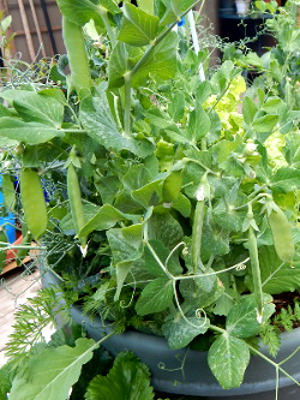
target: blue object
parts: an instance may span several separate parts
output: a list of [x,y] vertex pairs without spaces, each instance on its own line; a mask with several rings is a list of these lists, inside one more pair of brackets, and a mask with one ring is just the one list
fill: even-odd
[[[15,226],[15,216],[13,213],[9,213],[5,216],[0,216],[0,227],[4,226],[7,237],[9,243],[13,243],[16,239],[16,230],[14,226]],[[3,206],[4,209],[4,198],[3,194],[0,189],[0,210]],[[2,181],[2,177],[0,174],[0,187],[1,189]]]
[[179,21],[177,25],[180,27],[184,25],[185,25],[186,21],[185,23],[185,19],[186,18],[182,17],[180,23]]

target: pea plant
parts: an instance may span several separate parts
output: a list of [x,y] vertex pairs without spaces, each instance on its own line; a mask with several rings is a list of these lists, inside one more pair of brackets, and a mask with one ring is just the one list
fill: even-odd
[[[62,70],[52,86],[2,90],[0,95],[10,106],[1,105],[0,135],[6,143],[16,147],[21,166],[20,177],[21,197],[26,229],[34,239],[47,249],[49,268],[62,279],[66,299],[72,303],[80,303],[84,311],[97,313],[120,333],[130,328],[164,336],[172,350],[190,346],[208,350],[208,366],[223,388],[228,389],[240,386],[252,352],[263,358],[295,383],[299,384],[281,365],[260,352],[256,339],[260,334],[267,343],[268,328],[276,311],[273,297],[292,292],[299,293],[300,281],[298,188],[300,184],[299,155],[299,107],[279,91],[273,93],[263,80],[255,92],[245,83],[241,60],[226,60],[211,70],[209,66],[209,48],[197,48],[190,38],[190,30],[193,26],[193,9],[205,1],[179,0],[138,1],[138,7],[125,0],[121,8],[115,0],[57,0],[63,19],[63,32],[71,74]],[[78,357],[69,386],[64,383],[64,396],[78,378],[82,364],[88,361],[97,345],[88,339],[79,339],[72,356],[66,357],[67,348],[56,350],[46,349],[35,357],[62,357],[64,374],[70,373],[71,357]],[[13,381],[11,399],[21,399],[15,395],[21,386],[33,379],[36,394],[48,383],[52,388],[58,376],[45,375],[41,384],[33,374],[27,381],[22,370]],[[54,182],[53,192],[46,204],[43,194],[44,181]],[[177,23],[187,15],[190,23],[178,28]],[[279,351],[272,340],[272,355]],[[293,89],[300,91],[295,82]]]

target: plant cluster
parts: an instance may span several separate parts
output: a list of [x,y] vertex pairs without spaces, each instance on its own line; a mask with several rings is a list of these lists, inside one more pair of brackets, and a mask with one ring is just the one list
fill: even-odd
[[[120,9],[114,0],[56,0],[63,15],[63,30],[71,75],[66,76],[62,62],[56,66],[52,76],[59,76],[59,81],[52,86],[2,90],[0,95],[10,106],[1,105],[0,136],[17,149],[20,162],[20,193],[27,232],[48,251],[48,267],[64,281],[65,297],[110,322],[117,333],[132,328],[165,336],[171,349],[180,349],[189,345],[208,350],[208,365],[222,387],[227,389],[240,386],[252,352],[262,355],[250,341],[261,333],[275,311],[273,295],[300,290],[299,217],[299,86],[293,72],[294,54],[290,47],[290,57],[284,57],[287,44],[285,29],[294,41],[299,37],[299,29],[288,30],[289,25],[281,26],[279,46],[269,52],[269,64],[261,78],[248,89],[242,73],[250,58],[264,62],[250,52],[237,60],[226,60],[212,72],[209,68],[208,50],[193,51],[188,28],[176,31],[177,22],[189,14],[189,26],[193,29],[192,9],[203,1],[175,0],[138,1],[138,7],[126,1]],[[65,396],[78,377],[81,365],[87,361],[98,344],[80,338],[75,348],[57,347],[52,356],[62,354],[66,370],[76,358],[72,380],[63,382]],[[31,388],[25,370],[18,373],[12,387],[12,394],[19,388]],[[277,9],[268,27],[275,29],[276,22],[297,3],[290,0],[286,7]],[[281,61],[290,75],[278,77],[273,67],[281,68]],[[277,370],[289,375],[281,366],[269,360]],[[51,192],[45,201],[44,186]],[[42,362],[42,352],[36,356]]]

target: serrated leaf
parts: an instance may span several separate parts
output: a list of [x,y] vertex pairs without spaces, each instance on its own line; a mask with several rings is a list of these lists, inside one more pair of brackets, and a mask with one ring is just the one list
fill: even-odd
[[148,44],[156,37],[158,30],[159,18],[155,16],[151,15],[127,2],[123,8],[123,13],[125,18],[123,19],[118,38],[119,40],[131,45],[136,46],[143,46]]
[[206,333],[209,327],[210,323],[209,318],[199,317],[187,317],[187,319],[190,323],[190,324],[180,316],[180,318],[177,318],[171,321],[167,322],[162,325],[162,330],[164,335],[167,339],[169,347],[172,349],[178,349],[182,348],[186,346],[198,335]]
[[158,278],[146,285],[146,286],[141,293],[135,307],[137,314],[142,316],[163,311],[167,308],[172,304],[174,295],[173,284],[172,280],[165,278]]
[[142,363],[131,353],[126,353],[124,352],[117,355],[113,366],[106,377],[99,375],[94,378],[89,385],[85,397],[86,400],[134,400],[140,399],[147,400],[153,400],[154,396],[153,389],[150,385],[150,373],[146,365]]
[[225,389],[229,389],[240,386],[243,380],[245,371],[250,361],[250,352],[248,346],[244,341],[234,337],[225,332],[225,333],[218,337],[209,349],[208,356],[208,363],[211,370],[221,386]]
[[1,93],[1,97],[5,99],[13,102],[14,107],[22,119],[27,122],[34,122],[46,125],[58,129],[61,127],[63,121],[64,111],[64,106],[58,101],[55,98],[39,94],[32,91],[20,90],[6,90]]
[[268,320],[275,311],[275,304],[270,304],[272,300],[272,297],[268,295],[264,295],[264,299],[263,316],[262,322],[259,322],[257,316],[257,306],[255,298],[253,294],[244,296],[231,308],[231,309],[227,317],[226,324],[226,329],[229,334],[238,338],[243,339],[255,336],[259,333],[260,329],[262,323]]
[[0,118],[0,137],[4,137],[9,139],[18,141],[19,143],[23,143],[31,145],[35,145],[47,142],[51,140],[56,137],[64,137],[64,132],[53,127],[46,125],[38,123],[32,122],[26,122],[22,120],[6,117]]
[[251,125],[254,119],[254,117],[258,110],[258,108],[253,99],[247,96],[245,96],[243,102],[243,114],[246,124]]
[[25,375],[18,375],[14,378],[10,395],[10,400],[65,400],[68,396],[69,391],[72,386],[78,379],[80,375],[82,365],[88,362],[92,357],[95,346],[95,342],[90,339],[81,338],[76,341],[76,347],[63,346],[55,348],[47,348],[43,350],[36,356],[30,359]]

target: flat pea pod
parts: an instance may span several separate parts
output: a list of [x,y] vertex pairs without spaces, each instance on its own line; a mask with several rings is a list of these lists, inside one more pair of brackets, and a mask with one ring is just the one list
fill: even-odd
[[20,180],[20,189],[21,197],[24,213],[25,221],[30,232],[35,240],[37,240],[43,235],[47,228],[48,220],[47,212],[47,208],[41,183],[40,178],[37,172],[30,168],[25,168],[21,171]]
[[91,87],[91,78],[88,59],[86,51],[84,39],[83,32],[81,27],[75,24],[63,16],[62,23],[63,27],[63,31],[64,43],[66,47],[68,56],[69,64],[71,72],[71,78],[72,84],[78,94],[80,98],[88,94]]
[[291,228],[290,224],[284,212],[278,207],[271,210],[268,216],[268,219],[272,234],[275,249],[278,256],[281,260],[290,263],[293,261],[295,253],[295,248]]
[[69,201],[71,209],[72,218],[75,226],[76,233],[78,234],[81,229],[84,225],[85,221],[84,220],[84,213],[82,201],[81,196],[81,191],[77,174],[73,164],[71,162],[68,167],[67,178],[67,188]]

